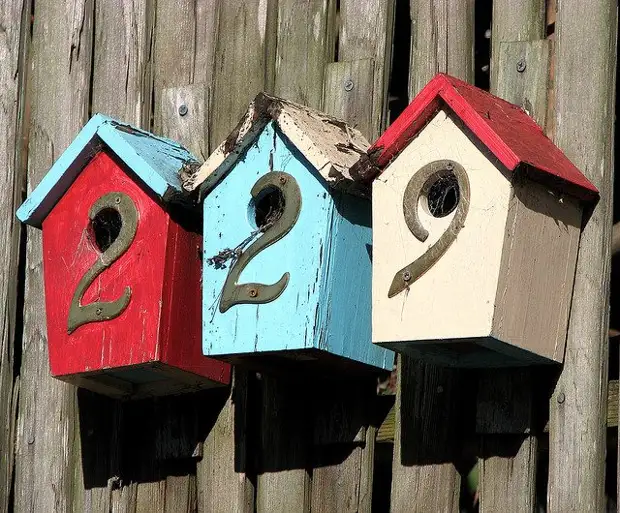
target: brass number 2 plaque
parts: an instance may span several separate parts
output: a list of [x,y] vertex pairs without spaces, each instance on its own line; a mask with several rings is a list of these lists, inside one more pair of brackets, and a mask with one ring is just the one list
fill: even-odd
[[290,275],[286,271],[276,283],[270,285],[257,283],[249,283],[238,286],[237,282],[243,270],[253,258],[263,250],[281,239],[290,232],[297,221],[301,208],[301,195],[299,186],[293,176],[284,172],[269,172],[261,177],[254,185],[251,190],[251,196],[256,201],[262,193],[271,189],[278,189],[282,194],[284,202],[280,217],[263,229],[263,234],[245,250],[231,268],[224,285],[220,302],[220,312],[223,313],[233,306],[239,304],[260,304],[269,302],[278,298],[287,287]]
[[454,216],[449,226],[439,239],[420,257],[396,273],[391,284],[388,294],[390,298],[395,296],[404,290],[418,279],[434,265],[444,254],[454,241],[463,226],[469,209],[470,197],[470,186],[466,171],[459,163],[449,160],[440,160],[428,164],[418,171],[410,180],[405,190],[403,201],[403,209],[406,223],[409,229],[416,238],[423,242],[428,238],[429,232],[423,226],[419,218],[418,210],[421,195],[428,193],[429,182],[435,177],[439,178],[448,174],[453,174],[457,181],[459,193],[458,202]]
[[83,295],[96,278],[100,274],[125,253],[133,241],[137,230],[138,214],[136,207],[132,199],[124,193],[115,192],[104,195],[95,202],[89,212],[89,217],[92,222],[98,214],[107,209],[115,210],[120,216],[121,226],[117,238],[99,256],[92,266],[83,276],[77,286],[70,305],[67,330],[69,334],[84,324],[116,318],[127,308],[131,297],[131,288],[127,286],[122,296],[115,301],[97,301],[86,305],[82,304]]

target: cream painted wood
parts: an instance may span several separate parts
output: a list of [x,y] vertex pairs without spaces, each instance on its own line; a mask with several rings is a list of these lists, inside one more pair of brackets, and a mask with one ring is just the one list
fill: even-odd
[[[495,299],[499,278],[505,230],[512,187],[504,174],[476,146],[446,112],[440,111],[432,120],[373,183],[373,342],[378,343],[420,340],[435,340],[487,336],[491,333]],[[449,249],[429,270],[406,290],[388,299],[388,290],[396,272],[422,255],[444,232],[453,214],[441,219],[434,219],[424,208],[420,208],[420,219],[429,232],[429,238],[423,243],[418,241],[408,229],[403,213],[403,195],[408,182],[415,172],[425,165],[439,159],[451,159],[461,164],[467,172],[471,190],[471,202],[464,226]]]
[[576,200],[558,194],[539,184],[529,181],[518,181],[514,186],[514,194],[511,200],[506,230],[492,335],[496,338],[559,362],[563,360],[580,233],[582,210]]

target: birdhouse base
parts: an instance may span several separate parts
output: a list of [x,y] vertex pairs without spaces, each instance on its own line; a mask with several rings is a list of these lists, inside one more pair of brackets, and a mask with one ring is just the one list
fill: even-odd
[[108,370],[89,372],[78,374],[54,376],[58,379],[86,389],[112,397],[131,400],[193,392],[227,385],[159,362],[151,362],[146,364],[134,365]]
[[526,366],[538,364],[551,364],[557,362],[510,344],[501,341],[493,337],[477,337],[473,338],[454,339],[446,340],[385,342],[377,345],[388,348],[411,357],[441,366],[461,368],[503,368]]
[[266,372],[272,374],[301,376],[312,375],[315,380],[318,372],[328,375],[336,375],[340,372],[350,376],[362,376],[377,375],[388,371],[374,366],[365,364],[358,361],[316,349],[304,349],[302,350],[295,350],[218,356],[218,359],[234,365],[238,365],[256,371]]

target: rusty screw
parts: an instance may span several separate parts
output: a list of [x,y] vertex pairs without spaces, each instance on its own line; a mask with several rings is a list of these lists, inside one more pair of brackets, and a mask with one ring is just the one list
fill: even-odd
[[250,288],[248,292],[249,296],[253,298],[257,297],[258,296],[258,292],[256,288]]
[[522,58],[517,62],[517,66],[516,68],[519,73],[521,73],[525,71],[526,67],[526,63],[524,59]]
[[283,185],[286,184],[287,180],[288,179],[284,176],[280,176],[279,178],[279,182]]
[[404,281],[408,282],[409,281],[411,280],[411,273],[409,271],[405,271],[402,276]]
[[188,108],[186,104],[181,104],[178,109],[178,111],[179,115],[183,117],[184,116],[188,113]]
[[349,92],[352,91],[354,87],[354,83],[351,79],[347,79],[344,84],[344,87],[345,91]]
[[564,393],[562,391],[557,397],[557,402],[560,404],[564,403],[566,398]]

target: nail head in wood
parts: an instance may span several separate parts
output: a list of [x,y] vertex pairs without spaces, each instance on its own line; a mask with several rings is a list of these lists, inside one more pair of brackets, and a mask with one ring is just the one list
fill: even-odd
[[181,104],[179,107],[178,111],[180,116],[185,116],[188,112],[188,108],[186,104]]
[[517,71],[520,73],[524,72],[527,66],[525,61],[524,59],[520,59],[517,63]]

